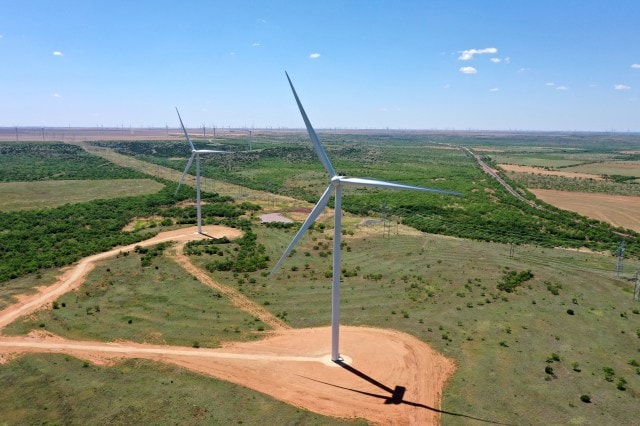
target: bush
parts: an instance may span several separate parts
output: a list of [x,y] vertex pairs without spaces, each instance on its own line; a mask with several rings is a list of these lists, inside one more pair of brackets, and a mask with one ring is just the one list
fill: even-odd
[[551,292],[554,295],[559,295],[559,291],[562,287],[562,285],[558,282],[545,281],[544,283],[546,286],[547,290]]
[[568,315],[574,315],[574,313],[573,309],[567,309],[567,311],[566,311]]
[[520,272],[512,271],[505,273],[503,277],[497,286],[498,289],[509,293],[513,292],[515,289],[523,283],[533,278],[534,274],[529,270]]
[[591,399],[589,395],[584,394],[580,396],[580,400],[585,403],[591,403]]
[[603,371],[605,376],[605,380],[609,382],[613,382],[614,377],[615,373],[613,369],[610,367],[603,367]]

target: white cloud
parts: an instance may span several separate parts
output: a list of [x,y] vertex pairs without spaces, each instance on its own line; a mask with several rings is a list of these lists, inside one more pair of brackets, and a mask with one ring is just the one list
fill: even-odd
[[503,61],[508,64],[511,62],[511,58],[509,57],[505,57]]
[[231,56],[235,56],[236,54],[237,53],[233,51],[231,52],[230,53]]
[[261,44],[257,42],[256,42],[252,44],[252,47],[257,47],[261,46]]
[[631,88],[630,86],[623,84],[617,84],[615,85],[614,86],[614,90],[630,90]]
[[462,67],[458,70],[464,74],[476,74],[477,72],[476,68],[469,66],[465,67]]
[[490,48],[478,49],[470,49],[462,51],[461,54],[458,58],[460,60],[464,60],[464,61],[472,59],[474,55],[479,54],[494,54],[498,52],[497,48],[491,47]]
[[556,90],[565,91],[569,89],[567,86],[558,86],[557,85]]
[[547,82],[546,84],[545,82],[545,86],[547,86],[551,87],[555,86],[555,83],[551,82]]
[[[633,65],[632,63],[631,68],[636,69],[640,69],[640,64],[636,63],[634,64]],[[1,39],[1,35],[0,37]]]
[[518,69],[519,74],[520,73],[523,73],[529,71],[529,68],[522,67]]
[[588,87],[593,88],[597,87],[597,85],[595,84],[589,84]]
[[61,94],[57,93],[53,93],[52,97],[53,96],[55,98],[62,98],[63,96]]
[[488,90],[491,92],[498,92],[499,90],[499,88],[492,88]]
[[321,55],[318,53],[313,53],[309,55],[309,58],[312,59],[316,59],[320,57]]
[[60,51],[54,51],[51,53],[55,56],[63,56],[63,53]]
[[451,85],[447,83],[448,84],[446,84],[442,87],[445,89],[450,89]]
[[490,58],[490,61],[494,63],[498,63],[502,62],[502,59],[500,58]]

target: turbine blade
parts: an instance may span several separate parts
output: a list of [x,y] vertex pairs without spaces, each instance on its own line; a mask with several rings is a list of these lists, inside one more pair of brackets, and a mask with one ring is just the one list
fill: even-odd
[[363,186],[369,186],[387,188],[395,189],[412,190],[427,192],[437,193],[456,196],[464,196],[463,194],[456,192],[445,190],[435,189],[389,182],[364,178],[360,178],[340,177],[340,182],[345,184]]
[[329,185],[303,224],[271,272],[269,278],[276,273],[284,261],[311,225],[325,208],[331,195],[333,187]]
[[181,177],[177,188],[174,194],[174,196],[177,195],[177,191],[178,192],[183,181],[185,177],[193,162],[193,160],[196,154],[194,153],[192,153],[192,154]]
[[327,171],[331,177],[336,176],[336,173],[326,153],[319,140],[301,103],[289,76],[285,70],[285,73],[291,88],[297,104],[303,119],[309,135],[312,141],[317,155]]
[[178,110],[176,106],[176,111],[178,115],[180,122],[182,128],[186,138],[189,143],[192,150],[192,151],[196,149],[195,148],[191,140],[190,139],[182,120]]
[[201,154],[217,154],[221,153],[222,154],[226,153],[230,153],[230,151],[212,150],[195,150],[196,153]]

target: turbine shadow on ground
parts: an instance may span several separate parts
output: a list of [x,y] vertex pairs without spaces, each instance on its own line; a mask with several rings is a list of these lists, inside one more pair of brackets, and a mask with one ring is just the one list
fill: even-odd
[[340,360],[334,362],[345,370],[388,393],[388,395],[373,393],[337,385],[308,377],[300,376],[304,378],[319,383],[364,395],[384,400],[384,404],[392,404],[396,405],[403,404],[432,411],[441,414],[455,416],[490,424],[513,426],[509,424],[487,419],[483,419],[464,414],[447,411],[435,408],[422,403],[404,400],[404,396],[407,389],[403,386],[397,385],[392,388],[384,384],[372,377],[348,364]]

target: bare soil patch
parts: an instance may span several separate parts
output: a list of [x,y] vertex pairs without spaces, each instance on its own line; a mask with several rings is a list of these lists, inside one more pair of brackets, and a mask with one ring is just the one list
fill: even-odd
[[262,223],[271,223],[275,222],[280,223],[294,223],[292,222],[294,221],[287,217],[282,215],[282,213],[266,213],[259,216]]
[[2,338],[0,342],[0,357],[11,357],[24,352],[57,353],[63,352],[104,365],[123,358],[142,358],[179,365],[198,372],[245,386],[272,396],[282,401],[325,415],[344,418],[363,418],[377,424],[410,424],[431,425],[439,423],[439,407],[444,385],[455,369],[454,363],[415,338],[406,334],[389,330],[355,327],[342,327],[341,334],[343,353],[347,361],[340,366],[328,360],[330,349],[330,327],[282,331],[259,342],[235,343],[219,349],[200,349],[128,343],[108,343],[69,341],[53,336]]
[[530,189],[530,191],[543,201],[562,209],[576,212],[587,217],[603,221],[613,225],[629,229],[640,232],[640,217],[638,214],[640,207],[640,197],[625,196],[594,193],[584,193],[563,191],[542,189]]
[[604,180],[602,176],[594,174],[574,172],[568,172],[552,170],[548,170],[540,167],[527,166],[507,164],[498,164],[499,167],[506,171],[512,172],[532,174],[555,176],[584,179],[600,180]]

